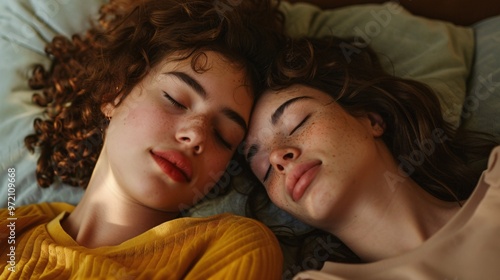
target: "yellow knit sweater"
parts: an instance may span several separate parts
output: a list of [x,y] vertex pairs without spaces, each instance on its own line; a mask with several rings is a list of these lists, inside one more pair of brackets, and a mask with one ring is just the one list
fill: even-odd
[[61,227],[60,222],[74,207],[63,203],[45,203],[16,208],[14,217],[5,209],[0,210],[0,262],[3,268],[0,275],[0,279],[181,279],[281,279],[282,257],[278,243],[270,230],[258,222],[247,218],[226,214],[203,218],[180,218],[162,224],[119,245],[90,249],[78,245]]

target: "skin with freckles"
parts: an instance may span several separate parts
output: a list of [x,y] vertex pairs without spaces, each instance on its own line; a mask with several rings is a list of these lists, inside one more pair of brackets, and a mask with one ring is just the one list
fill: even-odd
[[[358,185],[363,185],[365,179],[357,174],[364,173],[376,173],[379,168],[372,163],[377,162],[379,145],[378,137],[384,130],[377,124],[372,125],[369,116],[356,118],[350,115],[327,95],[311,88],[293,87],[279,93],[267,93],[257,103],[251,125],[247,142],[256,143],[259,149],[258,153],[250,159],[252,169],[258,178],[264,183],[271,198],[279,207],[286,209],[296,216],[314,225],[320,225],[331,217],[330,213],[335,213],[339,217],[347,214],[349,206],[363,190],[357,189]],[[309,165],[316,170],[310,171],[315,175],[308,186],[298,183],[290,187],[294,170]],[[289,100],[293,100],[274,125],[270,125],[269,116],[282,104]],[[269,131],[264,138],[259,131]]]
[[63,220],[63,227],[80,245],[91,247],[118,244],[154,226],[178,216],[179,212],[203,197],[215,184],[214,178],[223,171],[245,134],[253,99],[251,88],[247,85],[245,71],[229,63],[219,53],[205,51],[205,56],[197,60],[206,71],[194,72],[190,59],[178,61],[166,60],[147,75],[117,107],[110,103],[102,107],[103,113],[111,118],[105,137],[104,145],[84,197],[67,219]]
[[255,175],[263,183],[270,198],[276,205],[306,223],[329,232],[338,237],[361,258],[366,261],[373,261],[399,254],[419,245],[438,230],[459,209],[458,204],[439,200],[423,190],[411,178],[398,178],[398,165],[382,139],[386,125],[378,114],[371,112],[362,112],[353,117],[328,95],[319,90],[301,85],[295,85],[279,91],[268,91],[257,101],[245,143],[244,152]]
[[[487,158],[497,142],[471,131],[457,131],[444,119],[436,93],[426,85],[416,81],[393,76],[384,70],[374,49],[366,48],[350,57],[345,57],[345,49],[358,47],[352,38],[325,37],[320,39],[306,38],[291,39],[289,43],[276,57],[267,78],[268,90],[257,100],[242,150],[252,170],[265,187],[252,189],[255,195],[265,190],[273,203],[303,222],[321,230],[304,235],[317,240],[317,235],[336,236],[351,250],[335,249],[331,260],[372,262],[401,255],[420,246],[450,221],[473,191],[481,174],[468,164]],[[297,266],[306,263],[312,252],[304,243]],[[255,198],[253,205],[261,202]]]
[[[116,108],[110,108],[108,114],[112,119],[107,131],[105,146],[103,150],[110,162],[109,167],[114,181],[139,203],[164,211],[179,212],[179,204],[193,205],[193,195],[199,192],[205,193],[211,189],[204,189],[207,185],[214,186],[213,174],[219,174],[225,167],[237,146],[243,139],[249,117],[253,97],[248,86],[244,86],[245,78],[243,71],[226,71],[233,66],[226,64],[218,53],[208,52],[207,61],[209,70],[201,74],[192,71],[189,59],[179,62],[168,62],[155,69],[145,80],[135,87],[130,96]],[[178,152],[184,156],[191,167],[189,179],[177,182],[162,172],[151,158],[150,152],[161,152],[171,150]],[[200,94],[201,89],[194,88],[184,79],[189,76],[203,88],[204,93]],[[239,116],[244,126],[227,116],[226,109]]]

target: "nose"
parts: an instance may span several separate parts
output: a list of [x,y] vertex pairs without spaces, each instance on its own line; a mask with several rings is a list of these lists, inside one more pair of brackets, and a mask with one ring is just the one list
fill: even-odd
[[177,141],[186,147],[191,150],[196,154],[200,154],[204,151],[206,139],[207,132],[206,131],[207,124],[203,120],[199,119],[191,120],[185,122],[183,127],[177,130],[176,137]]
[[296,148],[290,147],[285,147],[287,148],[282,148],[273,150],[270,154],[270,158],[269,159],[271,164],[276,171],[283,173],[285,172],[289,164],[295,161],[300,155],[300,150]]

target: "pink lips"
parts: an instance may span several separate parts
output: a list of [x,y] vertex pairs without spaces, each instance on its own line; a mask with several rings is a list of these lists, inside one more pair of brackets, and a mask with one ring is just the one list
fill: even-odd
[[150,151],[153,158],[159,166],[163,172],[167,175],[173,180],[177,182],[190,182],[192,174],[192,169],[191,164],[188,158],[181,153],[173,150],[168,151]]
[[294,201],[298,201],[303,195],[311,183],[315,178],[317,173],[320,169],[321,161],[313,161],[306,163],[297,165],[293,168],[291,173],[286,177],[285,182],[286,187],[287,191]]

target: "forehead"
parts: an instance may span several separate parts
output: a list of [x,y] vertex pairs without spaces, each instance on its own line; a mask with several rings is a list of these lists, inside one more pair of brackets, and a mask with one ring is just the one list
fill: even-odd
[[192,54],[188,57],[189,53],[183,52],[174,52],[163,59],[157,66],[152,69],[152,72],[158,73],[167,70],[181,70],[195,73],[197,75],[202,75],[206,73],[217,73],[218,76],[236,76],[239,78],[239,82],[249,87],[251,86],[250,82],[247,82],[247,71],[240,63],[232,61],[221,54],[213,51],[202,51]]
[[211,51],[205,51],[199,55],[186,58],[184,53],[175,53],[167,57],[156,67],[152,70],[152,76],[162,80],[166,76],[161,74],[176,71],[186,73],[202,86],[206,93],[207,100],[212,101],[220,105],[230,106],[233,110],[240,112],[246,119],[249,117],[254,98],[253,90],[247,78],[247,74],[245,69],[236,63],[231,61],[219,53]]

